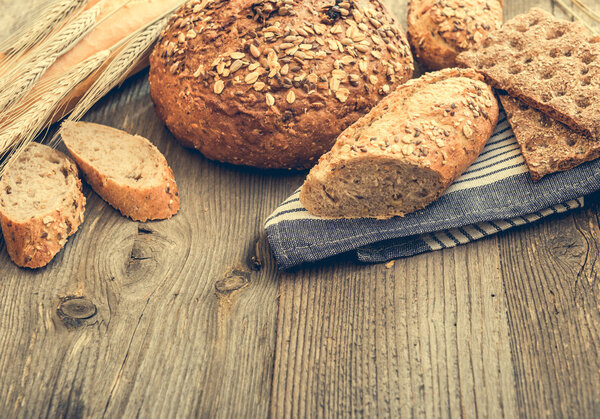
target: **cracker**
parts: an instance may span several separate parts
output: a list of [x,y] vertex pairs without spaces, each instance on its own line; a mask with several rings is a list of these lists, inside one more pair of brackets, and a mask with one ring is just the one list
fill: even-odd
[[576,130],[600,140],[600,38],[591,38],[585,28],[579,24],[559,19],[540,9],[533,8],[527,14],[519,15],[505,23],[501,29],[491,32],[476,50],[462,52],[457,59],[460,64],[478,69],[493,86],[505,90],[511,95],[536,108]]
[[575,132],[560,122],[556,121],[539,111],[508,95],[501,95],[500,99],[524,157],[532,178],[536,182],[546,175],[557,172],[569,170],[583,163],[600,157],[600,141],[596,141],[580,133]]

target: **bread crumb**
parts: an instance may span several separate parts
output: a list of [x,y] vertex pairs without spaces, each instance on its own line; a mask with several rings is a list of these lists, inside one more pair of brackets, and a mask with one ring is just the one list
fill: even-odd
[[390,269],[394,266],[395,262],[395,260],[391,260],[385,264],[386,269]]

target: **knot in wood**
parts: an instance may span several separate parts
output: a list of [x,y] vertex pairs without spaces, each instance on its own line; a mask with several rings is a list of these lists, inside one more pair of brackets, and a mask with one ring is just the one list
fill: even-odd
[[72,296],[63,298],[58,308],[58,312],[61,317],[79,320],[88,319],[96,315],[97,309],[94,303],[85,297],[76,297]]
[[228,273],[222,279],[215,281],[215,287],[218,292],[223,293],[229,293],[242,288],[246,286],[249,282],[250,278],[250,272],[241,270],[234,269]]

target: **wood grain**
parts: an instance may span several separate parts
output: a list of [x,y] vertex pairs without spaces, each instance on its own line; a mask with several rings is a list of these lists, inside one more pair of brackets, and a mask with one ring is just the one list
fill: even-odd
[[[145,76],[140,76],[102,102],[88,118],[152,138],[172,166],[181,191],[182,211],[171,220],[141,224],[127,220],[87,189],[86,223],[48,268],[35,272],[14,268],[3,250],[0,257],[0,372],[0,409],[9,415],[40,416],[136,416],[162,415],[235,417],[247,413],[265,417],[269,405],[278,287],[273,261],[267,259],[260,273],[251,270],[247,262],[260,236],[262,221],[291,189],[283,177],[219,165],[183,148],[173,141],[154,115]],[[97,315],[78,322],[58,317],[57,309],[62,297],[83,296],[97,307]],[[266,242],[260,239],[261,254],[267,254]]]
[[[305,174],[250,170],[207,161],[199,153],[181,148],[156,118],[149,96],[145,73],[141,74],[100,102],[86,118],[149,137],[165,155],[174,170],[182,198],[182,211],[172,220],[139,224],[123,218],[86,187],[88,202],[85,223],[49,267],[36,271],[18,269],[10,262],[0,239],[0,417],[313,417],[326,416],[439,417],[600,417],[600,309],[598,196],[586,210],[560,216],[464,246],[396,261],[393,266],[357,264],[349,254],[285,274],[277,271],[264,237],[263,219],[301,183]],[[535,5],[551,9],[551,2],[504,0],[507,19]],[[388,0],[387,4],[404,22],[406,1]],[[0,0],[0,7],[10,5],[13,12],[17,2]]]
[[517,410],[515,389],[498,252],[490,252],[497,244],[493,238],[453,251],[445,251],[397,261],[391,270],[382,265],[357,267],[347,262],[328,267],[308,269],[282,278],[273,391],[273,417],[296,417],[336,415],[399,417],[417,416],[436,417],[460,416],[515,417]]
[[521,412],[524,416],[549,417],[595,417],[600,411],[600,309],[599,250],[598,203],[586,210],[557,218],[550,223],[542,223],[527,229],[511,232],[501,238],[500,244],[508,307],[508,316],[511,333],[511,349],[515,363],[515,373]]

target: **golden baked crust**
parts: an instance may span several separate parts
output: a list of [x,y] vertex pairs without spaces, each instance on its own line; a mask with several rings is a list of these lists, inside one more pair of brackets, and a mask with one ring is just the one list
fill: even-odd
[[364,217],[387,218],[397,215],[403,215],[423,208],[439,197],[446,189],[478,156],[492,133],[498,119],[498,104],[490,87],[483,82],[481,75],[470,69],[447,69],[437,72],[427,73],[420,78],[409,81],[383,100],[368,113],[341,134],[330,152],[323,155],[309,173],[300,193],[300,201],[313,214],[329,218],[349,218]]
[[409,5],[407,23],[408,39],[418,62],[430,70],[436,70],[456,66],[456,56],[461,52],[469,49],[478,44],[485,36],[489,32],[499,28],[502,24],[502,0],[412,0]]
[[151,56],[150,85],[157,112],[172,132],[185,146],[198,148],[209,159],[264,168],[306,168],[331,147],[338,134],[364,114],[384,96],[412,76],[413,63],[408,44],[398,22],[378,0],[366,0],[334,2],[319,0],[310,1],[286,0],[260,1],[239,0],[223,1],[190,1],[171,20]]

